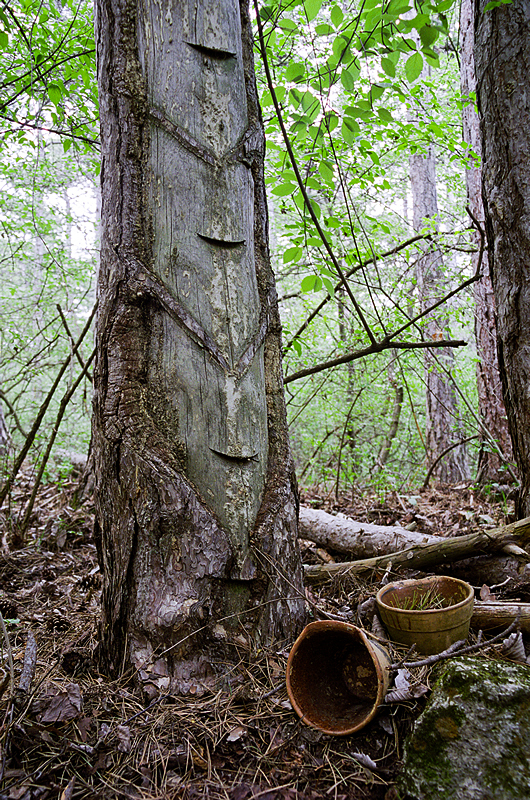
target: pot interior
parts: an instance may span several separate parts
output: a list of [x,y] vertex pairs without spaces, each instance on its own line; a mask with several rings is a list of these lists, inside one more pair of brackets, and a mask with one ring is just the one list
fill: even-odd
[[379,593],[378,601],[390,608],[397,608],[407,611],[434,611],[443,608],[450,608],[466,601],[472,592],[468,584],[453,578],[441,576],[442,577],[429,578],[416,581],[412,580],[389,585],[386,589]]

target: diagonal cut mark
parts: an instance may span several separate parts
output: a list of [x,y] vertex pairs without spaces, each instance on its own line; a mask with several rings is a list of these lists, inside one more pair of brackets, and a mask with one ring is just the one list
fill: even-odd
[[204,55],[221,60],[236,59],[236,53],[228,50],[213,48],[201,44],[185,41],[189,46]]
[[221,239],[213,237],[208,236],[197,231],[197,235],[203,240],[209,244],[216,246],[222,247],[226,249],[234,249],[246,243],[246,239],[238,240],[231,240]]

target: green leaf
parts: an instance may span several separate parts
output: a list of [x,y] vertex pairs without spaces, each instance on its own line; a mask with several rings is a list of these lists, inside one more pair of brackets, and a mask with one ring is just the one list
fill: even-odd
[[381,66],[386,75],[390,77],[395,77],[395,64],[388,58],[385,57],[381,59]]
[[62,92],[60,87],[56,84],[50,83],[47,88],[49,98],[57,108],[60,104],[62,99]]
[[384,93],[386,87],[383,85],[374,84],[371,88],[369,93],[369,97],[371,102],[380,98]]
[[289,93],[292,105],[296,108],[300,105],[303,95],[298,89],[292,88]]
[[298,188],[296,184],[288,183],[284,183],[279,185],[272,190],[272,194],[280,197],[284,197],[292,194]]
[[360,63],[358,59],[354,58],[351,62],[348,67],[348,71],[356,81],[359,78],[361,70],[360,67]]
[[344,118],[341,128],[342,135],[345,141],[349,144],[353,144],[357,135],[359,134],[360,130],[359,126],[356,121],[350,118]]
[[504,4],[509,4],[513,1],[511,0],[490,0],[486,5],[484,9],[484,12],[486,12]]
[[[360,119],[367,120],[372,117],[372,111],[370,105],[368,107],[352,106],[346,106],[345,110],[348,116],[354,119]],[[344,118],[347,119],[347,117]]]
[[278,22],[279,26],[282,30],[289,32],[297,30],[298,26],[294,21],[286,18],[284,18]]
[[319,291],[322,287],[322,280],[320,276],[314,275],[308,275],[302,280],[301,285],[301,291],[304,292]]
[[310,199],[310,203],[313,211],[317,219],[320,220],[322,214],[321,209],[319,204],[316,200],[312,199]]
[[322,280],[323,283],[328,292],[328,293],[333,299],[335,290],[333,282],[329,279],[329,278],[323,277]]
[[302,354],[302,345],[299,339],[294,339],[292,343],[293,348],[294,348],[299,356]]
[[322,5],[323,0],[304,0],[304,7],[307,17],[308,21],[312,21],[317,15]]
[[405,71],[407,79],[410,83],[414,82],[421,75],[423,68],[423,55],[417,51],[408,58],[405,64]]
[[393,122],[394,120],[392,115],[390,111],[383,107],[381,107],[377,109],[377,113],[380,119],[384,122]]
[[331,15],[330,13],[332,24],[337,28],[343,22],[344,16],[342,9],[336,4],[331,10]]
[[283,257],[283,263],[294,262],[298,262],[301,258],[303,254],[303,249],[297,245],[293,247],[289,248],[284,252]]
[[394,16],[399,16],[406,13],[410,10],[410,3],[406,0],[391,0],[385,11],[386,14]]
[[328,35],[332,33],[334,33],[334,31],[333,27],[328,24],[320,24],[315,27],[316,34],[320,36]]
[[300,62],[294,62],[290,64],[285,73],[285,80],[288,81],[297,82],[301,79],[305,77],[305,67],[304,63]]
[[320,102],[310,91],[306,91],[302,97],[301,102],[303,110],[311,116],[315,113],[315,107],[317,110],[317,114],[320,109]]
[[266,21],[274,16],[274,11],[272,7],[270,6],[263,6],[259,9],[259,13],[261,20]]
[[428,64],[435,68],[439,68],[440,66],[439,56],[434,51],[424,50],[423,54]]
[[327,184],[332,185],[334,184],[334,171],[331,165],[325,161],[321,161],[318,168],[319,173]]
[[8,35],[5,31],[1,30],[0,31],[0,47],[3,48],[7,48],[9,43],[9,39]]
[[429,47],[435,42],[439,35],[439,32],[436,28],[429,24],[427,24],[419,30],[420,39],[424,47]]
[[341,72],[341,82],[343,86],[347,92],[352,92],[355,90],[356,82],[353,76],[349,70],[343,69]]
[[326,112],[325,117],[325,124],[327,128],[330,133],[335,130],[338,125],[338,117],[336,113],[332,111]]

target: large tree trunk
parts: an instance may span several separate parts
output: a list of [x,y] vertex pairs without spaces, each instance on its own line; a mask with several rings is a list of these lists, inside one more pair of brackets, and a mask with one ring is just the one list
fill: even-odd
[[[480,417],[487,435],[482,432],[477,475],[477,480],[482,484],[494,481],[506,482],[506,461],[513,459],[512,450],[503,398],[497,355],[494,294],[489,273],[488,253],[485,249],[482,255],[482,278],[474,284],[475,310],[475,334],[478,358],[477,367],[477,385]],[[473,47],[474,41],[473,7],[472,0],[463,0],[460,13],[461,67],[460,71],[462,95],[469,97],[476,89]],[[470,161],[466,174],[467,197],[470,209],[476,219],[484,225],[484,212],[481,189],[481,168]],[[474,101],[470,100],[463,106],[463,138],[479,157],[481,152],[479,121]],[[477,251],[473,256],[473,272],[477,271],[480,254],[480,235],[474,228],[472,239]],[[497,444],[501,454],[494,449],[491,439]]]
[[[451,348],[437,348],[435,354],[425,350],[426,416],[427,420],[426,433],[427,454],[431,464],[443,451],[462,438],[459,421],[455,390],[451,378],[454,357]],[[438,231],[438,203],[437,199],[435,157],[434,149],[431,145],[426,153],[417,153],[410,156],[410,171],[413,205],[413,226],[415,231],[420,231],[429,223]],[[432,244],[418,260],[417,277],[422,308],[426,308],[438,300],[444,293],[443,266],[441,252]],[[450,450],[435,469],[436,478],[445,483],[455,483],[467,478],[469,474],[465,446],[461,445]],[[445,336],[449,327],[447,316],[444,312],[437,311],[436,317],[431,317],[426,326],[426,338],[439,339]],[[411,120],[418,124],[417,116],[413,114]]]
[[491,273],[497,312],[498,356],[505,404],[515,457],[519,468],[521,487],[517,510],[521,516],[530,513],[530,240],[529,230],[530,210],[530,69],[530,4],[525,0],[515,0],[511,3],[485,12],[486,0],[477,0],[475,12],[475,57],[478,107],[481,127],[483,196]]
[[295,636],[304,619],[302,576],[296,542],[297,496],[289,445],[282,385],[280,328],[273,275],[270,269],[263,173],[264,139],[255,85],[250,24],[245,0],[220,0],[214,3],[177,0],[163,6],[153,0],[97,0],[96,29],[102,129],[102,232],[93,443],[96,472],[96,531],[103,576],[102,658],[111,671],[131,662],[146,682],[167,675],[173,691],[196,689],[209,673],[213,654],[226,653],[232,634],[267,642]]

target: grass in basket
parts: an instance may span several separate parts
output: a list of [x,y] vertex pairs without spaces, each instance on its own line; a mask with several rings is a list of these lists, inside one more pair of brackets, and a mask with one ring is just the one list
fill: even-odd
[[403,597],[394,597],[386,601],[390,605],[405,610],[418,610],[439,609],[451,606],[456,602],[454,598],[445,598],[438,590],[436,586],[431,586],[427,591],[415,590],[411,596]]

